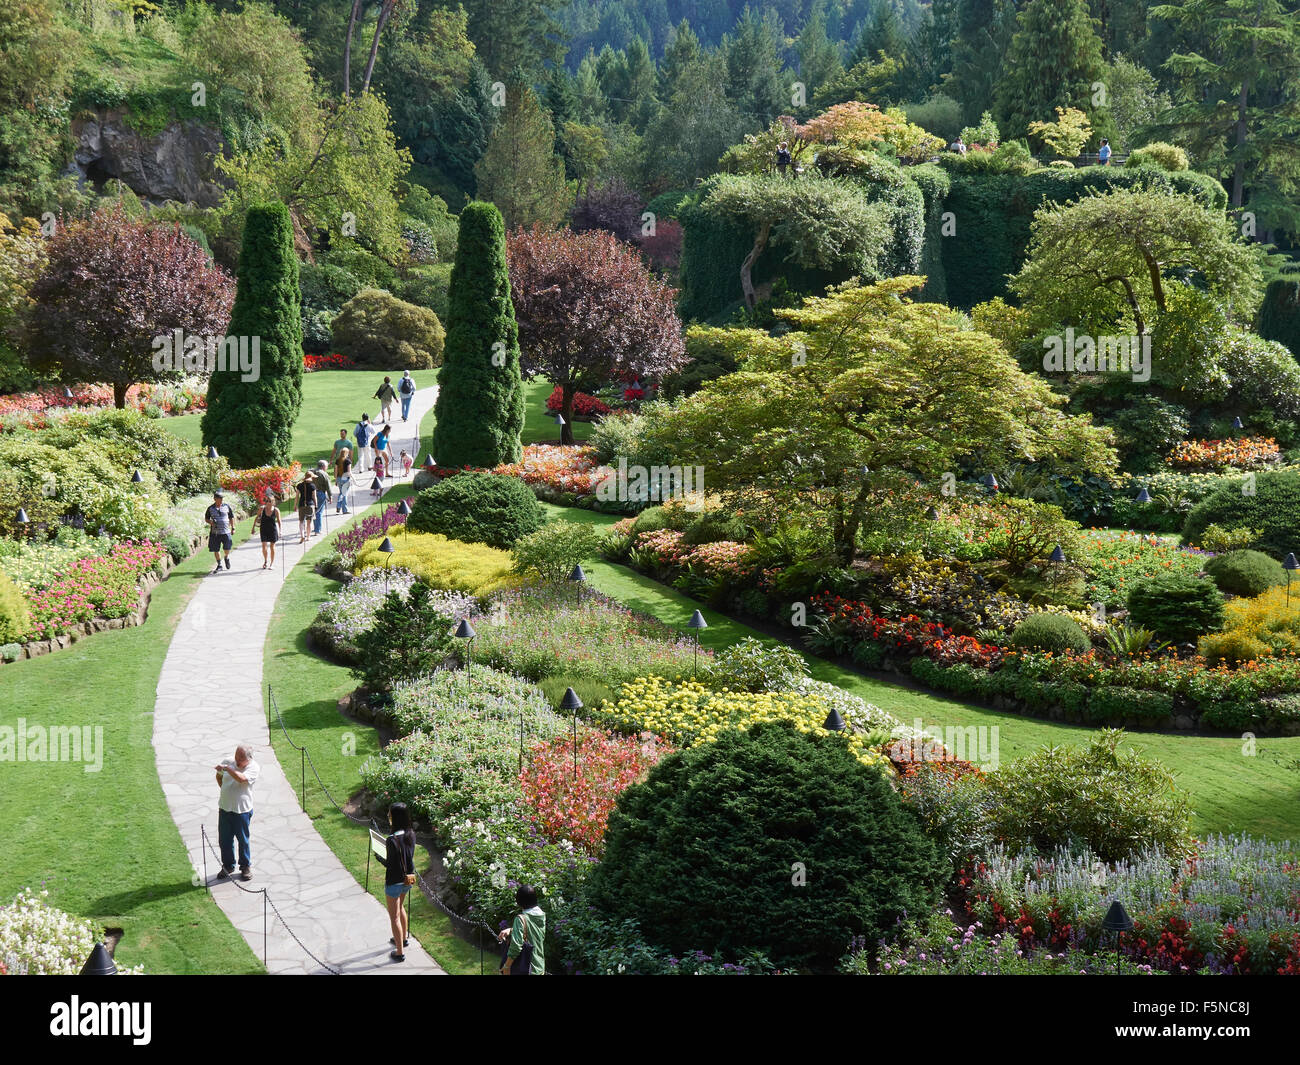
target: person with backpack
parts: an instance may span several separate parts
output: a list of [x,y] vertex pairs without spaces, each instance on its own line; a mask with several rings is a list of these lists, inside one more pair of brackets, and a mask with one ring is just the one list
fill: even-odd
[[391,377],[385,376],[382,384],[373,397],[381,402],[381,419],[386,422],[390,421],[393,402],[397,395],[391,383]]
[[502,930],[498,936],[498,942],[508,942],[503,955],[500,971],[501,975],[545,975],[544,949],[546,929],[546,914],[538,905],[536,888],[521,884],[516,893],[516,901],[520,911],[516,916],[511,928]]
[[416,391],[416,387],[409,370],[403,371],[403,377],[399,384],[398,389],[401,399],[402,421],[406,423],[408,419],[411,402]]
[[370,467],[369,454],[369,445],[373,439],[374,431],[367,414],[363,413],[361,420],[355,427],[353,433],[357,446],[356,468],[360,471],[365,471]]
[[332,485],[328,476],[328,462],[324,459],[320,459],[312,476],[316,492],[315,505],[315,517],[313,529],[313,535],[319,535],[322,530],[325,504],[333,498]]
[[299,544],[305,543],[309,535],[309,524],[313,519],[315,509],[316,487],[314,480],[310,471],[303,471],[302,479],[296,487],[298,520],[299,524],[300,537]]
[[409,917],[402,903],[415,883],[415,837],[408,809],[404,803],[398,802],[390,806],[389,819],[392,832],[386,839],[386,854],[382,862],[385,867],[385,897],[392,933],[391,942],[395,948],[390,952],[390,958],[398,963],[405,960],[404,948],[409,944]]
[[208,550],[213,553],[216,564],[213,573],[220,572],[222,567],[221,553],[224,549],[225,568],[229,570],[231,566],[229,556],[233,543],[232,536],[235,524],[235,516],[232,508],[224,502],[223,491],[219,488],[213,491],[213,503],[204,511],[204,519],[209,529],[209,537]]

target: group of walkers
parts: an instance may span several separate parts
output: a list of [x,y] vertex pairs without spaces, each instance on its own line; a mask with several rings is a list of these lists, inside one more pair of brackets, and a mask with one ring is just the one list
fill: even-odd
[[[220,793],[218,808],[218,838],[221,861],[218,879],[232,878],[238,862],[241,880],[252,880],[251,845],[251,822],[253,814],[253,787],[261,772],[248,743],[238,744],[233,757],[214,766]],[[390,833],[385,840],[385,856],[380,860],[385,868],[385,899],[390,925],[393,962],[405,962],[405,949],[409,944],[409,913],[403,902],[416,882],[416,838],[409,809],[400,801],[389,808]],[[499,971],[502,975],[544,975],[545,969],[544,949],[547,917],[538,904],[537,890],[524,884],[515,892],[519,911],[510,927],[501,930],[496,939],[504,946]]]
[[[336,514],[347,515],[357,473],[372,472],[375,483],[397,475],[409,476],[415,458],[402,449],[399,459],[393,459],[391,443],[393,403],[400,399],[402,423],[407,421],[417,385],[407,370],[395,388],[387,375],[373,397],[380,402],[380,421],[374,424],[364,412],[350,435],[341,428],[330,459],[320,459],[314,469],[304,471],[295,488],[300,544],[321,533],[326,506],[333,501]],[[209,549],[215,560],[214,574],[231,568],[230,556],[235,528],[235,514],[220,489],[213,492],[213,502],[203,515],[209,530]],[[268,492],[253,517],[253,530],[259,534],[263,555],[262,570],[274,568],[277,543],[282,539],[282,522],[275,495]],[[382,495],[382,488],[374,488],[371,496],[376,499]]]

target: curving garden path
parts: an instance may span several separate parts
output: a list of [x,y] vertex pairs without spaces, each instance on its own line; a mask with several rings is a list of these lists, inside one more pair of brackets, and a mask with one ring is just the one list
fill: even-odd
[[[263,698],[263,652],[269,624],[287,567],[298,563],[318,540],[298,545],[296,515],[284,521],[284,562],[262,571],[260,544],[254,536],[231,552],[231,570],[205,577],[182,617],[170,645],[158,682],[153,737],[157,769],[167,804],[194,866],[194,886],[202,886],[205,866],[201,828],[207,831],[206,873],[214,899],[260,958],[265,947],[267,970],[274,974],[444,973],[413,939],[402,965],[390,961],[389,925],[385,906],[362,888],[317,833],[269,743]],[[251,838],[253,882],[217,879],[217,787],[212,766],[232,755],[239,743],[251,745],[262,772],[255,786]],[[436,387],[416,392],[409,421],[394,428],[394,454],[404,448],[418,457],[418,426],[435,401]],[[368,486],[355,494],[354,513],[369,505]],[[341,526],[329,507],[326,535]],[[322,440],[323,456],[331,443]]]

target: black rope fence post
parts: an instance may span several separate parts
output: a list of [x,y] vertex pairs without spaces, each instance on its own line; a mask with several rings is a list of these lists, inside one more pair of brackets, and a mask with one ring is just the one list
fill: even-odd
[[305,802],[305,772],[306,750],[304,745],[300,750],[301,791],[302,795],[301,803],[304,813],[307,813]]
[[264,887],[262,891],[264,903],[263,907],[264,929],[264,967],[269,969],[269,965],[267,959],[268,951],[267,947],[268,933],[267,898],[267,892]]
[[206,858],[206,830],[205,826],[201,825],[201,854],[203,866],[203,878],[205,890],[211,894],[207,871]]

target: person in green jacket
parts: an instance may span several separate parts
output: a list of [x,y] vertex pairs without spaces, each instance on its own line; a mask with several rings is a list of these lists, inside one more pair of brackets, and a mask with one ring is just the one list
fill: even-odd
[[532,948],[530,971],[525,975],[545,975],[544,949],[546,929],[546,914],[538,905],[536,888],[524,884],[517,889],[516,900],[519,910],[510,929],[503,929],[498,936],[498,941],[503,942],[509,938],[507,953],[500,970],[501,975],[510,975],[512,966],[522,951],[526,941]]

